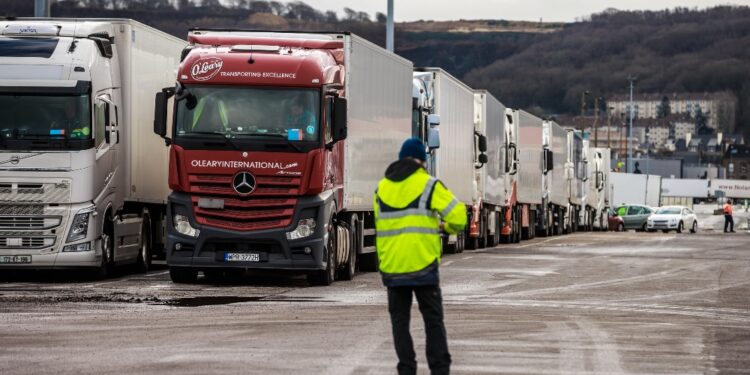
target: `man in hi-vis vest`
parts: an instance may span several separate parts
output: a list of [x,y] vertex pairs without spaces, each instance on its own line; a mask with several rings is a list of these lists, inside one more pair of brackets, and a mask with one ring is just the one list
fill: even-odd
[[466,209],[442,183],[427,173],[424,165],[426,158],[425,146],[419,139],[413,138],[404,142],[399,155],[399,160],[389,166],[374,195],[374,201],[377,237],[376,241],[379,267],[384,285],[388,288],[388,301],[395,347],[399,361],[397,367],[399,374],[416,374],[417,362],[409,329],[412,294],[416,296],[425,325],[426,335],[426,353],[431,374],[448,374],[451,362],[443,318],[443,311],[438,269],[441,255],[441,228],[451,235],[463,230],[467,221]]

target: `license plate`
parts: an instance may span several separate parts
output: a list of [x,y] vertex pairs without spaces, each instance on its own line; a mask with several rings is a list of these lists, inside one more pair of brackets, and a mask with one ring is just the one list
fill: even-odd
[[14,256],[0,256],[0,264],[18,264],[31,263],[32,256],[30,255],[16,255]]
[[260,253],[226,253],[224,260],[227,262],[260,262]]

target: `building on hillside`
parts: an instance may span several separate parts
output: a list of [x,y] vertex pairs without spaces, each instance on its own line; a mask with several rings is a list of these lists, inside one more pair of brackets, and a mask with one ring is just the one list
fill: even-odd
[[[633,104],[634,119],[648,119],[662,118],[675,114],[682,114],[687,115],[696,120],[700,117],[704,117],[705,126],[716,131],[731,132],[735,130],[736,111],[738,104],[736,96],[730,92],[715,92],[713,93],[683,93],[661,94],[654,93],[634,95]],[[607,101],[607,105],[612,108],[612,116],[626,118],[629,114],[630,102],[628,93],[610,97]]]
[[734,179],[747,180],[750,175],[750,147],[743,145],[729,145],[724,155],[724,159],[722,164],[726,169],[726,175],[728,179]]

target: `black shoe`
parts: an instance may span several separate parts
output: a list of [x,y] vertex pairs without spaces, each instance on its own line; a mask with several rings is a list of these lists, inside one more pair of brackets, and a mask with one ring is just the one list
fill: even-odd
[[731,231],[729,232],[731,233],[737,233],[733,230]]

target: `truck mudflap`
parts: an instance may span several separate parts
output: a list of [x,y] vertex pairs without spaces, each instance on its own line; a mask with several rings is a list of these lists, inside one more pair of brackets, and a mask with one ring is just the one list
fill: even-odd
[[[293,220],[288,227],[275,229],[245,232],[229,230],[197,224],[193,212],[192,200],[189,194],[175,192],[170,195],[167,212],[167,264],[171,267],[187,267],[199,269],[222,268],[265,269],[307,271],[323,270],[327,267],[324,249],[327,238],[326,223],[331,222],[328,217],[333,200],[333,194],[326,194],[310,197],[300,197],[295,208]],[[308,219],[302,217],[303,211],[308,213],[314,209],[313,217],[317,220],[312,234],[303,238],[292,240],[287,239],[287,233],[294,231],[300,219]],[[188,218],[191,226],[199,231],[196,237],[192,237],[176,232],[174,220],[175,215],[182,215]]]

